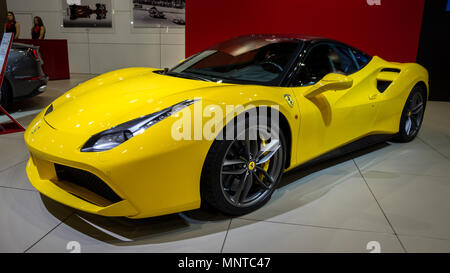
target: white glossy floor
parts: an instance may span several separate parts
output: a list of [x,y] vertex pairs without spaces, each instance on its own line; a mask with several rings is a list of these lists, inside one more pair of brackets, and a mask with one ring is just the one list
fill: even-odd
[[[418,138],[407,144],[386,143],[305,169],[299,169],[286,174],[280,187],[266,206],[250,215],[231,219],[206,210],[200,210],[142,220],[131,220],[120,218],[105,218],[79,212],[41,196],[30,184],[25,173],[25,166],[28,155],[23,139],[23,133],[0,137],[0,252],[67,252],[67,244],[72,241],[79,242],[82,252],[369,252],[366,248],[369,242],[375,241],[380,244],[381,252],[450,252],[450,103],[438,102],[429,102],[423,126]],[[13,114],[22,124],[27,125],[40,108],[48,104],[54,97],[90,76],[74,75],[70,81],[51,81],[46,93],[18,104]]]

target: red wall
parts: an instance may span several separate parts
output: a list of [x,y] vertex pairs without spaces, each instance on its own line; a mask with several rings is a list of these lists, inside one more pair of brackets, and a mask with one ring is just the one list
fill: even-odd
[[419,40],[424,4],[424,0],[378,0],[382,5],[370,5],[366,2],[377,2],[377,0],[245,0],[188,0],[186,11],[186,56],[189,56],[216,43],[238,35],[257,33],[295,33],[326,37],[338,40],[358,48],[372,55],[377,55],[390,61],[409,62],[415,62]]

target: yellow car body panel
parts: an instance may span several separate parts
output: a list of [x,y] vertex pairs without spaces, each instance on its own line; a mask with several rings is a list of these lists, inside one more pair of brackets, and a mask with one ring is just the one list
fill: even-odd
[[[35,118],[25,132],[25,140],[31,155],[27,168],[28,177],[35,188],[45,195],[68,206],[84,211],[106,216],[123,216],[131,218],[143,218],[179,212],[199,208],[201,203],[200,182],[204,161],[214,140],[210,139],[176,141],[171,134],[172,126],[183,114],[178,113],[154,125],[141,134],[108,151],[91,153],[81,152],[81,148],[92,135],[141,116],[150,114],[188,99],[202,98],[188,108],[192,113],[218,107],[227,114],[226,105],[244,105],[242,109],[226,115],[223,121],[224,126],[247,107],[276,106],[288,123],[291,136],[289,170],[299,165],[350,142],[371,134],[394,134],[398,132],[401,113],[411,89],[419,82],[428,83],[428,75],[425,69],[416,64],[403,64],[387,62],[374,56],[366,67],[349,76],[353,81],[352,87],[339,91],[329,90],[312,97],[304,96],[312,86],[294,87],[281,87],[217,83],[178,78],[155,73],[153,68],[129,68],[106,73],[77,86],[53,102],[53,112],[45,116],[46,108]],[[86,171],[95,175],[110,187],[123,201],[107,205],[99,199],[88,195],[76,188],[62,187],[54,168],[54,163]],[[376,91],[377,77],[392,79],[392,83],[384,93]],[[398,68],[402,72],[396,76],[384,71],[380,76],[382,68]],[[203,116],[201,124],[205,124],[211,118]],[[191,132],[195,130],[198,120],[192,123]]]

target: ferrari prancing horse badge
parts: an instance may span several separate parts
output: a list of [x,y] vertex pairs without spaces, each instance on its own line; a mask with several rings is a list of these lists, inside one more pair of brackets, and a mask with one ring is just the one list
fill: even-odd
[[286,100],[290,107],[293,108],[294,104],[294,102],[291,96],[287,94],[285,95],[284,96],[285,100]]

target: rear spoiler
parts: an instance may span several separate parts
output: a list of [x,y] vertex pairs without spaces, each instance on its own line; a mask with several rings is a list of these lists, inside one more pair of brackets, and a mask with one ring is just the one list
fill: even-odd
[[44,62],[40,54],[39,49],[40,48],[39,46],[31,45],[32,44],[17,43],[13,42],[11,47],[15,49],[31,50],[34,52],[36,59],[37,59],[43,64]]
[[34,49],[38,50],[39,48],[39,46],[35,46],[30,44],[18,43],[13,42],[12,44],[12,48],[25,49],[31,48]]

